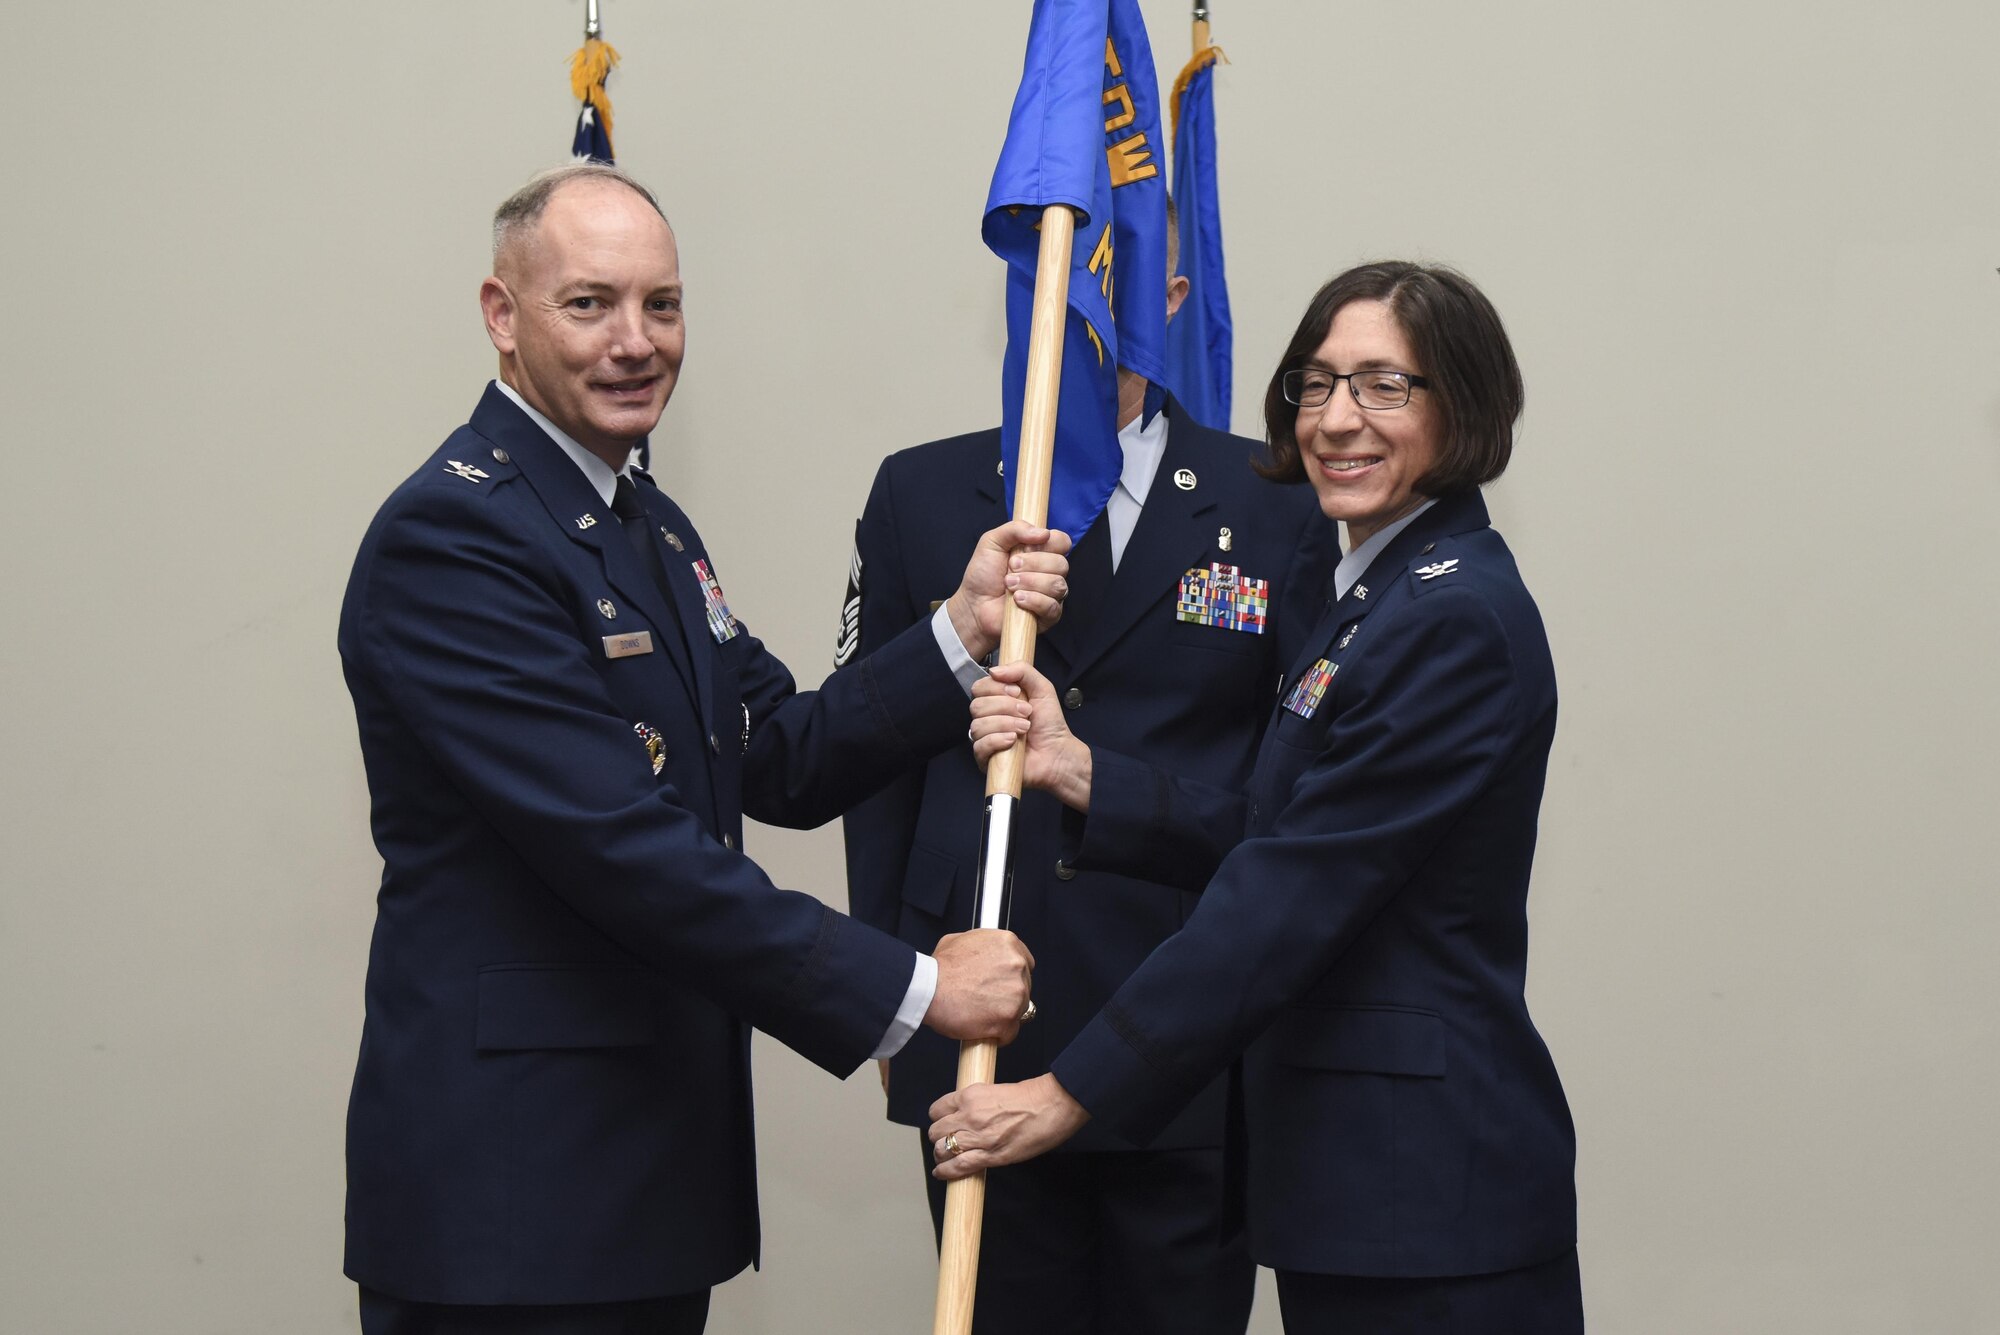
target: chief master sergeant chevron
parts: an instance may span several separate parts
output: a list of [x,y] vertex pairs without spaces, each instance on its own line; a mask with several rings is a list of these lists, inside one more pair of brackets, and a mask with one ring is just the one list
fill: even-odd
[[536,177],[496,213],[494,270],[479,295],[501,372],[463,426],[386,501],[361,544],[343,606],[339,642],[371,791],[373,834],[385,862],[366,984],[366,1019],[349,1111],[346,1273],[359,1283],[365,1332],[700,1332],[711,1288],[757,1258],[748,1027],[759,1027],[837,1075],[898,1050],[921,1022],[952,1038],[1011,1040],[1027,1004],[1031,957],[1008,932],[948,936],[929,956],[769,881],[741,851],[743,818],[812,826],[965,734],[966,684],[995,643],[1007,598],[1052,624],[1065,588],[1067,537],[1010,523],[980,537],[963,581],[937,615],[807,694],[732,614],[702,540],[683,511],[628,461],[664,411],[685,347],[676,241],[651,194],[614,168],[580,163]]

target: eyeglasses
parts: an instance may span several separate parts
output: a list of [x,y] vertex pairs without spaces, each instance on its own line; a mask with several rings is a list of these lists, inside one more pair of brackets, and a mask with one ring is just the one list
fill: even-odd
[[1428,379],[1422,376],[1390,370],[1366,370],[1339,376],[1323,369],[1309,367],[1285,372],[1282,381],[1282,391],[1287,401],[1300,407],[1320,407],[1328,401],[1340,381],[1346,381],[1356,403],[1363,409],[1381,410],[1398,408],[1408,404],[1413,388],[1428,388]]

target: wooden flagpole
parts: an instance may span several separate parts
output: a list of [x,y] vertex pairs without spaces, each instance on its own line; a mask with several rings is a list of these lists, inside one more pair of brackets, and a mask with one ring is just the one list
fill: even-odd
[[[1014,483],[1013,518],[1046,527],[1075,217],[1069,206],[1053,205],[1043,210],[1031,322],[1021,429]],[[933,1335],[968,1335],[971,1328],[986,1184],[984,1172],[948,1183],[942,1230]],[[1014,809],[1021,795],[1026,738],[988,765],[986,792],[988,808],[974,905],[975,927],[1002,926]],[[1009,600],[1004,607],[998,662],[1006,664],[1033,660],[1037,629],[1034,617]],[[994,1080],[998,1047],[993,1042],[963,1043],[957,1073],[957,1090]]]

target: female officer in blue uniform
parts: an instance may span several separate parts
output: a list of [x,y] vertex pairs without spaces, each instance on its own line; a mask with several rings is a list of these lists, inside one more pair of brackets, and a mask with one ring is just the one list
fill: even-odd
[[973,731],[982,760],[1028,735],[1027,779],[1077,809],[1075,860],[1204,891],[1184,929],[1160,946],[1039,1079],[948,1094],[933,1107],[932,1140],[944,1179],[1035,1157],[1095,1118],[1141,1144],[1218,1071],[1234,1061],[1240,1101],[1231,1161],[1256,1260],[1276,1270],[1286,1330],[1560,1334],[1583,1329],[1575,1241],[1574,1130],[1554,1067],[1525,1007],[1526,897],[1557,697],[1543,625],[1503,540],[1490,528],[1479,488],[1505,469],[1523,396],[1519,369],[1497,312],[1469,280],[1445,268],[1382,262],[1344,272],[1315,294],[1265,396],[1271,475],[1311,483],[1327,518],[1347,523],[1349,542],[1319,624],[1280,685],[1250,784],[1240,795],[1083,745],[1064,728],[1059,704],[1033,670],[999,669],[975,699]]

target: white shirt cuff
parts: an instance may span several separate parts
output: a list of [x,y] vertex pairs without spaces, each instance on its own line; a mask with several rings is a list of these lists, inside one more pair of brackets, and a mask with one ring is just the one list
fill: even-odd
[[870,1058],[879,1060],[893,1057],[900,1051],[920,1025],[935,995],[938,978],[938,965],[933,957],[919,952],[916,957],[910,985],[894,1019]]
[[970,656],[951,621],[947,607],[941,604],[932,615],[931,624],[934,637],[948,665],[964,691],[970,696],[973,686],[987,674],[984,668]]

